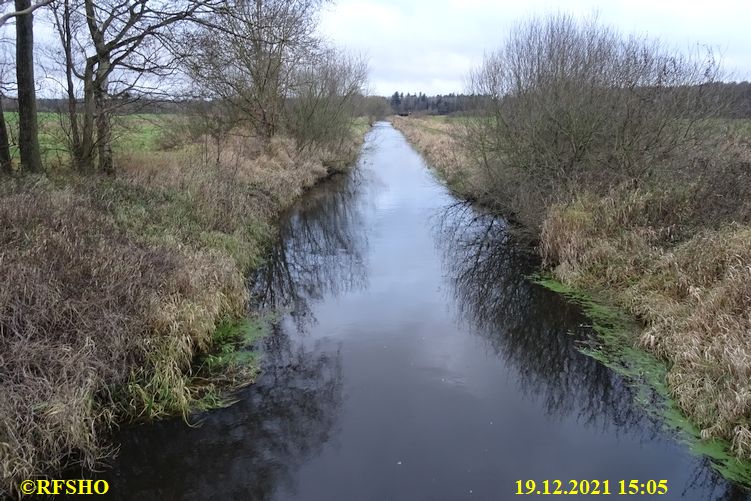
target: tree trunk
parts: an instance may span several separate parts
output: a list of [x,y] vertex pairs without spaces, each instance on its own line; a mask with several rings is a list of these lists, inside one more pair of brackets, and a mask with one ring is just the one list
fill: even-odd
[[110,64],[109,60],[100,54],[98,60],[94,89],[96,112],[97,144],[98,162],[100,172],[110,175],[115,175],[112,146],[112,141],[111,120],[107,95],[108,87],[108,77],[110,69]]
[[75,168],[80,171],[92,169],[91,159],[86,159],[84,155],[77,113],[77,100],[75,92],[73,69],[74,64],[72,47],[73,39],[70,22],[71,16],[70,3],[66,0],[63,6],[62,23],[60,27],[60,34],[65,55],[66,67],[66,77],[68,104],[68,114],[70,125],[70,150],[72,155]]
[[79,169],[84,172],[92,172],[94,169],[94,150],[95,146],[94,135],[94,121],[96,110],[94,87],[94,59],[88,59],[84,73],[84,98],[83,121],[81,133],[80,148]]
[[12,174],[12,163],[10,153],[9,141],[8,136],[5,119],[4,118],[4,111],[2,103],[3,96],[0,96],[0,172],[4,174]]
[[96,102],[97,112],[96,118],[97,138],[98,160],[99,168],[100,172],[111,175],[115,173],[114,168],[112,144],[111,121],[106,98],[101,92],[97,92]]
[[[16,66],[18,90],[19,136],[20,153],[22,169],[28,172],[42,172],[41,156],[38,138],[38,131],[34,71],[33,46],[33,14],[17,15],[16,26]],[[17,11],[28,9],[31,5],[31,0],[15,0],[15,7]]]

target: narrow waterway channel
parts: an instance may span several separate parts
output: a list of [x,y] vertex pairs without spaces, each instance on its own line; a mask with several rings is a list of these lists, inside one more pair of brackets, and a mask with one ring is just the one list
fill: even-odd
[[609,480],[611,493],[618,494],[620,480],[667,480],[668,492],[661,499],[747,499],[747,492],[722,479],[636,404],[630,386],[612,371],[577,350],[587,333],[584,316],[560,297],[526,280],[534,262],[504,236],[503,223],[459,202],[433,176],[422,159],[389,123],[378,123],[369,134],[356,170],[313,189],[289,215],[268,265],[254,277],[250,286],[261,305],[285,312],[271,335],[263,341],[263,372],[257,383],[239,393],[236,405],[199,416],[201,424],[192,428],[177,420],[122,431],[120,456],[102,477],[110,481],[110,497],[127,499],[254,500],[514,500],[518,480],[563,480]]

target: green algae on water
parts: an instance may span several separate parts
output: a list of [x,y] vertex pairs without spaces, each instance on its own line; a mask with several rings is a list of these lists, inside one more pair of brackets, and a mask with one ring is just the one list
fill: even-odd
[[687,418],[671,398],[666,381],[668,368],[666,363],[636,346],[635,341],[642,327],[636,320],[617,308],[597,302],[592,297],[549,276],[535,275],[529,278],[535,283],[564,296],[581,308],[590,321],[592,330],[597,333],[597,339],[579,349],[582,353],[593,358],[626,378],[635,390],[635,401],[650,414],[660,419],[665,427],[675,432],[680,440],[688,446],[692,453],[708,458],[714,469],[727,479],[751,487],[751,462],[738,459],[729,453],[730,445],[727,441],[719,439],[704,440],[698,427]]

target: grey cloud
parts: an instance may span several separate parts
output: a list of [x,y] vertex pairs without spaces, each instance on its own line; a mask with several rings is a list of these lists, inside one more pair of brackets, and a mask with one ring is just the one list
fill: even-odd
[[447,93],[464,91],[464,80],[469,70],[480,62],[484,53],[497,47],[513,24],[533,15],[561,11],[581,15],[598,15],[602,21],[627,33],[635,32],[658,37],[670,45],[683,48],[704,44],[721,50],[726,67],[740,80],[751,78],[751,39],[745,24],[751,16],[751,2],[734,2],[727,0],[716,0],[710,3],[672,0],[638,0],[603,2],[592,0],[576,0],[555,2],[547,0],[508,1],[474,0],[449,1],[341,0],[322,15],[321,32],[335,42],[365,54],[370,60],[372,91],[386,96],[398,89],[404,92]]

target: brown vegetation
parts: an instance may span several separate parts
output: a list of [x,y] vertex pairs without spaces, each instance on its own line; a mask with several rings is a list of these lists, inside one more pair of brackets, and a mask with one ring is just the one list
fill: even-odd
[[694,234],[676,243],[665,242],[665,237],[674,230],[671,224],[644,224],[640,219],[662,201],[654,193],[630,191],[601,199],[584,193],[571,202],[552,206],[543,224],[540,245],[541,254],[558,279],[579,289],[591,291],[624,307],[644,321],[645,327],[637,344],[669,362],[668,386],[679,407],[699,426],[704,438],[723,438],[730,442],[733,454],[751,459],[751,430],[747,421],[751,415],[751,339],[751,227],[731,222],[715,229],[698,225]]

